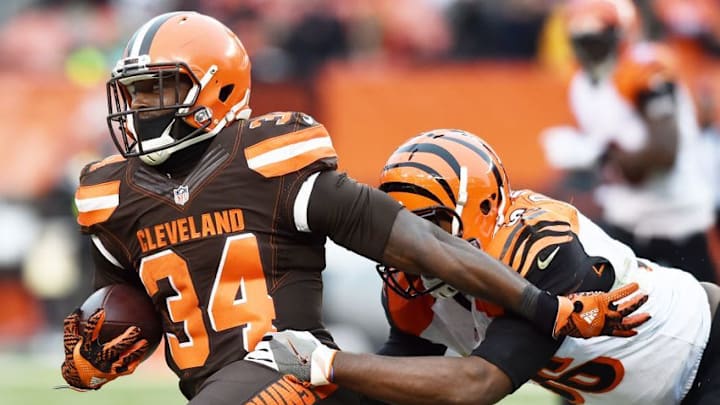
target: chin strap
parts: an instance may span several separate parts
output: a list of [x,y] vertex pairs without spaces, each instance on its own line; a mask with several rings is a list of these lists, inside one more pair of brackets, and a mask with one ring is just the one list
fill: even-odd
[[[175,152],[206,140],[214,136],[231,123],[237,120],[244,120],[249,119],[252,111],[247,105],[250,95],[249,88],[240,102],[231,107],[227,114],[221,119],[217,123],[213,129],[195,136],[175,145],[159,150],[141,155],[140,158],[145,164],[155,166],[163,163]],[[136,128],[136,133],[140,133],[139,130],[148,131],[152,133],[164,128],[160,136],[142,142],[142,146],[143,150],[150,150],[159,148],[171,144],[177,140],[170,134],[176,122],[175,114],[171,114],[169,123],[166,116],[158,117],[146,120],[137,120],[138,124]],[[204,114],[208,117],[203,121],[211,119],[212,115],[209,109],[205,107],[194,113],[196,117],[200,114]]]

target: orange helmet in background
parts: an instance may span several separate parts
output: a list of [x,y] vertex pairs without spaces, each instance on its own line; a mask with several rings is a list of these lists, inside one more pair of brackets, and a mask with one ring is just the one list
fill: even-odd
[[623,46],[639,35],[640,28],[636,10],[634,4],[629,0],[570,0],[566,6],[565,19],[566,25],[574,53],[582,67],[591,74],[598,77],[608,72],[614,64],[618,53]]
[[[251,82],[250,75],[251,64],[243,44],[231,30],[214,18],[194,12],[171,12],[157,16],[146,23],[134,33],[113,70],[107,85],[109,109],[108,124],[114,141],[122,156],[139,156],[145,163],[153,165],[162,163],[174,152],[211,137],[235,120],[249,118],[251,112],[249,104]],[[179,100],[175,103],[132,109],[129,87],[134,81],[156,79],[161,90],[165,82],[177,86],[180,80],[189,80],[193,84],[184,100]],[[142,134],[138,129],[138,112],[165,110],[170,114],[174,114],[157,134]],[[181,120],[194,130],[185,132],[179,137],[170,131],[176,120]]]

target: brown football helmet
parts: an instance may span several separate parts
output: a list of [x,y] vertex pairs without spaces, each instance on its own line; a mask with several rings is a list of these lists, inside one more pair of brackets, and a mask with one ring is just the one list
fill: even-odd
[[[112,137],[120,153],[125,157],[138,156],[147,164],[156,165],[162,163],[174,152],[211,137],[236,119],[248,119],[251,112],[249,104],[251,82],[250,77],[251,64],[244,46],[232,31],[214,18],[194,12],[169,12],[155,17],[147,22],[134,33],[113,70],[107,85],[109,114],[107,119]],[[131,88],[135,81],[157,80],[155,87],[161,95],[165,86],[175,86],[175,102],[165,104],[161,96],[159,105],[133,108]],[[138,123],[144,113],[159,111],[174,115],[155,134],[139,133]],[[170,130],[177,120],[183,120],[192,130],[183,132],[180,137]],[[178,86],[182,80],[193,83],[183,100]]]

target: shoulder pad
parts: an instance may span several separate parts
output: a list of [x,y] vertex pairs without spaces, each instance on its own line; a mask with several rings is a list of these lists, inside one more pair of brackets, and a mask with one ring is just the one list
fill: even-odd
[[121,181],[122,166],[117,163],[125,162],[125,159],[118,155],[113,155],[101,161],[88,164],[81,172],[80,183],[75,194],[75,205],[78,213],[77,222],[85,228],[105,221],[112,215],[119,205],[119,193]]
[[126,161],[124,157],[118,154],[116,154],[107,157],[99,161],[93,162],[87,165],[82,169],[81,173],[81,177],[98,169],[105,166],[118,163]]
[[633,46],[622,54],[614,75],[614,81],[621,95],[633,103],[641,92],[654,89],[661,84],[677,81],[677,71],[675,61],[671,51],[662,45],[649,43],[641,43]]
[[272,112],[256,117],[250,119],[247,124],[249,129],[256,129],[265,126],[265,127],[270,126],[280,127],[285,126],[311,126],[319,124],[314,118],[307,114],[300,112]]
[[249,168],[265,177],[276,177],[298,171],[317,162],[325,162],[317,169],[335,169],[337,165],[337,157],[329,134],[323,125],[319,123],[307,114],[294,112],[284,112],[267,114],[251,120],[246,124],[247,128],[244,153]]
[[500,227],[487,250],[514,269],[524,277],[530,270],[538,254],[546,248],[552,245],[558,245],[570,242],[573,238],[573,233],[578,231],[577,209],[568,204],[529,191],[514,195],[513,202],[509,208],[506,223]]

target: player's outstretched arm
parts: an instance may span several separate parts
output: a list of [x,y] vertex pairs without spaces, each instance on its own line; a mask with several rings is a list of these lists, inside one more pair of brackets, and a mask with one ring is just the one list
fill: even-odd
[[99,342],[98,337],[105,318],[104,310],[100,309],[89,318],[86,325],[81,325],[78,310],[72,313],[64,320],[64,343],[65,359],[61,367],[63,377],[70,387],[79,390],[95,390],[100,388],[106,383],[120,376],[132,373],[139,364],[148,349],[148,341],[140,338],[140,332],[138,327],[132,326],[119,336],[109,342],[103,344]]
[[[613,302],[635,293],[638,285],[630,285],[625,288],[609,293],[596,293],[563,297],[554,296],[537,288],[501,262],[463,240],[449,234],[433,224],[420,218],[405,209],[397,214],[383,257],[384,263],[410,273],[421,274],[442,279],[465,293],[494,302],[521,315],[531,321],[543,331],[556,337],[563,335],[587,338],[600,335],[632,336],[635,328],[649,319],[648,314],[639,314],[628,317],[648,299],[646,294],[636,294],[619,309]],[[590,323],[586,321],[588,314],[592,314]]]
[[254,351],[247,355],[246,359],[275,369],[284,374],[290,374],[314,386],[335,383],[373,398],[391,403],[416,405],[449,403],[456,404],[494,404],[513,390],[509,377],[495,366],[482,358],[473,356],[463,358],[430,356],[418,357],[391,357],[368,354],[358,354],[336,351],[323,345],[308,332],[286,330],[282,332],[268,335],[258,345]]
[[[451,235],[432,223],[400,207],[396,201],[381,191],[358,183],[336,171],[326,171],[317,176],[310,197],[293,206],[293,212],[306,212],[306,217],[301,215],[296,218],[296,227],[329,236],[337,243],[374,260],[406,272],[439,278],[463,292],[485,300],[491,301],[521,315],[538,326],[544,334],[557,336],[568,332],[573,336],[592,337],[602,333],[613,332],[618,324],[631,329],[643,319],[633,318],[629,324],[623,320],[624,314],[617,315],[610,306],[612,300],[602,294],[594,298],[585,298],[582,304],[574,304],[580,300],[554,296],[535,287],[507,266],[466,241]],[[595,328],[571,327],[588,311],[594,312]],[[641,304],[644,296],[639,295],[632,299]]]

